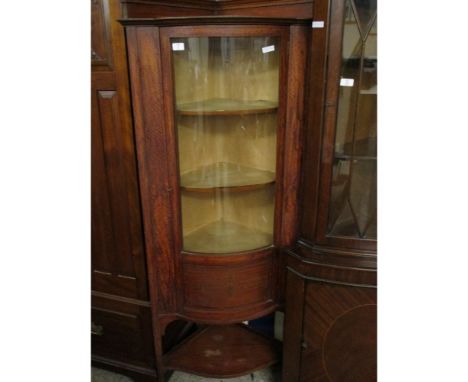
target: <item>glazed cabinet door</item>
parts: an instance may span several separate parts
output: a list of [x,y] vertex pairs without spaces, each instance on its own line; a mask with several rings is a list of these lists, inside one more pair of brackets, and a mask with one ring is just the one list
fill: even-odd
[[284,99],[280,98],[279,86],[285,82],[284,77],[287,53],[287,29],[279,27],[250,27],[241,29],[227,26],[222,32],[217,27],[163,28],[161,37],[163,64],[166,74],[165,89],[172,97],[168,104],[172,106],[170,128],[175,130],[177,138],[177,156],[176,193],[180,220],[175,222],[175,251],[179,256],[183,281],[183,308],[186,314],[197,320],[209,318],[207,314],[220,314],[226,309],[245,310],[238,319],[249,310],[265,311],[275,299],[274,283],[276,259],[273,247],[278,236],[273,232],[281,226],[276,213],[281,201],[278,196],[283,162],[277,153],[284,127]]
[[[326,86],[324,90],[325,97],[315,94],[311,96],[316,102],[324,105],[323,119],[316,117],[308,135],[308,148],[305,155],[305,168],[319,174],[319,184],[317,200],[309,195],[314,195],[317,179],[304,175],[304,214],[302,220],[302,236],[308,240],[321,245],[369,251],[376,251],[377,229],[377,54],[377,17],[376,0],[330,0],[330,6],[327,72],[317,67],[316,74],[325,76]],[[317,135],[323,122],[322,145],[317,144],[319,138]],[[320,157],[315,154],[321,149],[321,166],[316,166]],[[323,42],[326,37],[317,33],[317,39]],[[326,5],[327,1],[319,1],[318,4]]]

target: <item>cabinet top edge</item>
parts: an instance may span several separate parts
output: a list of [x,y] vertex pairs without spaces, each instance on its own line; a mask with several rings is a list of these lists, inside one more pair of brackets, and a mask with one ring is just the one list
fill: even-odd
[[179,17],[157,18],[133,18],[119,19],[118,21],[125,26],[183,26],[206,25],[289,25],[309,25],[312,20],[306,19],[284,18],[254,17],[246,16],[198,16],[194,17]]

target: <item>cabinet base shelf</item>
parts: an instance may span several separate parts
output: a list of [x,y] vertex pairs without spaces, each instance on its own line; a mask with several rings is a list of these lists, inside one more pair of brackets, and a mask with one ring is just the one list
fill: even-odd
[[264,336],[241,324],[221,326],[209,326],[198,331],[184,342],[163,357],[164,368],[191,373],[205,377],[220,378],[230,378],[245,375],[272,365],[280,359],[280,346],[278,341]]

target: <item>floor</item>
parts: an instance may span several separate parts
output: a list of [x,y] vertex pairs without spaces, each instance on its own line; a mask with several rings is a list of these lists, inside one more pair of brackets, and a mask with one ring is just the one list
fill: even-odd
[[[236,378],[223,379],[215,378],[216,379],[200,377],[180,372],[175,372],[170,378],[169,382],[280,382],[278,371],[271,368],[268,368],[249,375]],[[93,367],[92,370],[92,382],[133,382],[133,380],[125,376]]]

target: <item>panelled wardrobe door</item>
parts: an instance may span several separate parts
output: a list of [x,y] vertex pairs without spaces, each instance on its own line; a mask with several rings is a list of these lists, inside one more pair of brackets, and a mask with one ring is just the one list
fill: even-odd
[[275,363],[279,358],[279,342],[254,331],[243,322],[270,314],[279,307],[280,280],[282,272],[279,249],[293,243],[295,237],[304,79],[306,63],[308,20],[233,18],[207,18],[124,20],[126,27],[142,195],[146,244],[153,306],[153,325],[161,335],[170,323],[182,319],[197,325],[199,329],[174,349],[163,351],[159,337],[155,337],[159,373],[169,370],[181,370],[208,377],[229,377],[240,376]]
[[145,378],[154,380],[155,374],[150,307],[147,289],[144,250],[131,115],[123,30],[116,20],[122,16],[119,0],[91,0],[92,27],[91,52],[92,74],[91,92],[92,112],[91,131],[92,173],[92,249],[92,320],[91,327],[93,364],[103,368],[110,368],[140,379]]
[[316,79],[317,86],[309,87],[308,100],[309,110],[306,133],[306,147],[304,151],[300,202],[303,207],[298,242],[287,250],[287,274],[284,356],[283,361],[283,379],[287,381],[363,381],[376,381],[376,347],[377,303],[376,280],[377,214],[377,128],[376,124],[377,90],[377,15],[376,0],[319,0],[313,4],[315,19],[324,21],[324,29],[312,29],[312,53],[315,58],[310,68],[310,77]]

